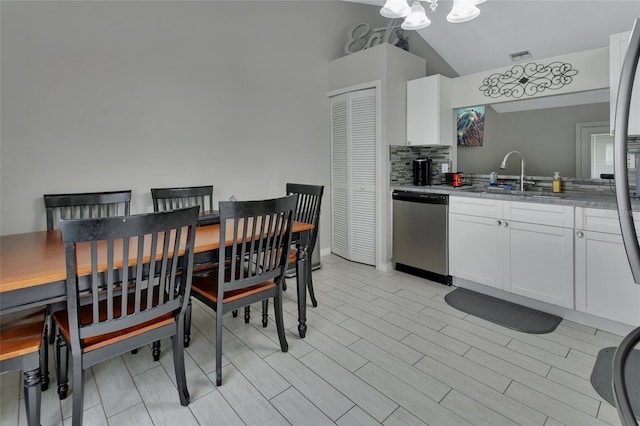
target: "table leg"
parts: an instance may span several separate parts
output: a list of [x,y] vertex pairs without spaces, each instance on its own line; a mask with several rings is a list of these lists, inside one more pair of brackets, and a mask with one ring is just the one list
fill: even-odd
[[309,231],[301,232],[300,237],[296,243],[297,255],[296,271],[297,291],[298,309],[299,323],[298,328],[300,337],[304,338],[307,330],[306,319],[306,291],[308,275],[311,266],[308,260],[308,254],[307,252],[309,240]]

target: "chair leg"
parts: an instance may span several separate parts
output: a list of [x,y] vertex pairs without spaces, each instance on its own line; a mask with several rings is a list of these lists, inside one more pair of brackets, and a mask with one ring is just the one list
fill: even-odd
[[48,334],[43,334],[42,344],[39,353],[40,363],[41,385],[41,391],[47,391],[49,386],[50,381],[49,376],[49,361]]
[[282,352],[288,352],[288,341],[287,343],[284,327],[283,317],[282,300],[282,294],[279,290],[274,297],[274,313],[276,321],[276,325]]
[[73,364],[73,398],[72,421],[72,426],[81,426],[83,421],[83,402],[84,398],[83,385],[83,368],[81,354],[72,354]]
[[[313,307],[317,307],[318,304],[314,293],[312,277],[311,265],[310,264],[306,266],[308,270],[306,273],[307,283],[307,287],[308,291],[312,304]],[[310,260],[309,258],[308,263]]]
[[264,299],[262,302],[262,324],[263,328],[266,328],[268,324],[268,299]]
[[[27,424],[30,426],[40,426],[41,400],[41,369],[39,366],[41,362],[41,358],[37,352],[23,356],[24,384],[24,389],[25,405],[27,417]],[[43,340],[47,340],[46,334]]]
[[[189,347],[190,342],[190,338],[191,332],[190,334],[191,323],[192,309],[192,305],[191,298],[189,298],[185,314],[185,318],[184,323],[185,323],[184,332],[184,346],[185,348]],[[186,326],[188,323],[188,327]]]
[[284,292],[285,291],[287,290],[287,286],[286,279],[283,278],[282,288]]
[[248,305],[244,307],[244,321],[247,325],[250,321],[250,306]]
[[190,396],[188,391],[186,378],[184,356],[184,338],[183,334],[185,329],[184,324],[180,321],[177,322],[177,334],[172,337],[172,346],[174,362],[175,377],[181,405],[187,407],[190,401]]
[[56,345],[56,354],[57,356],[56,371],[58,379],[58,389],[59,399],[62,400],[67,397],[68,387],[68,362],[69,350],[67,345],[61,335],[58,335]]
[[152,352],[153,360],[155,361],[159,361],[160,357],[161,349],[161,343],[158,339],[158,341],[154,341],[152,345]]
[[216,311],[216,386],[221,386],[222,380],[222,324],[223,318],[222,311],[224,310],[220,307]]
[[48,340],[49,344],[51,344],[55,343],[56,331],[56,326],[52,316],[48,315],[47,323],[48,336]]

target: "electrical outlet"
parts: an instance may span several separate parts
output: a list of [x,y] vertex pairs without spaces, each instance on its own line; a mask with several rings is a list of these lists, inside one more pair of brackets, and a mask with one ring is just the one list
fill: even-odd
[[449,170],[449,164],[447,163],[442,163],[441,166],[441,172],[443,173],[447,173]]
[[627,154],[627,168],[630,169],[635,169],[636,167],[636,158],[635,154]]

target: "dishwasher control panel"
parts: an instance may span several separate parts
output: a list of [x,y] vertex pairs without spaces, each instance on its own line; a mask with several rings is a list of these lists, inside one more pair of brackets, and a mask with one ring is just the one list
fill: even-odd
[[421,203],[438,204],[448,204],[449,197],[447,194],[425,193],[420,192],[404,191],[393,191],[392,196],[393,200],[415,202]]

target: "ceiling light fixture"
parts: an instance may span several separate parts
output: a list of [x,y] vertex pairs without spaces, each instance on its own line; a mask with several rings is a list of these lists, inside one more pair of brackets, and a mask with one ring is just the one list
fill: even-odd
[[[406,0],[386,0],[385,4],[380,11],[380,14],[388,18],[406,18],[400,27],[406,30],[417,30],[425,28],[432,23],[426,15],[425,9],[418,0],[414,0],[410,8]],[[453,0],[453,5],[451,10],[447,17],[447,21],[453,23],[460,23],[469,21],[475,18],[480,14],[480,10],[477,5],[487,0]],[[438,0],[422,0],[429,3],[430,10],[434,13],[438,5]]]

